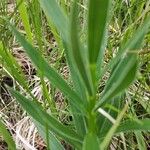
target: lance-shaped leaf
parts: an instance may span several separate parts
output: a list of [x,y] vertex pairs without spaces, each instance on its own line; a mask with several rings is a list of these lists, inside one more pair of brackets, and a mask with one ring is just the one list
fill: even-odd
[[124,90],[132,83],[135,78],[137,67],[137,61],[136,54],[132,53],[134,54],[126,54],[128,55],[124,57],[116,67],[113,71],[112,69],[112,73],[110,77],[110,78],[106,84],[106,86],[103,93],[102,98],[101,98],[96,106],[96,108],[97,108],[103,104],[103,105],[108,101],[110,100],[115,96],[119,94]]
[[66,43],[66,39],[68,42],[68,37],[69,33],[68,35],[69,20],[66,15],[61,9],[56,1],[57,0],[39,0],[39,2],[48,19],[49,20],[55,25],[58,31],[61,35],[65,41]]
[[103,40],[105,36],[106,27],[108,19],[108,15],[110,10],[109,11],[110,0],[90,0],[89,2],[89,6],[88,23],[88,41],[89,59],[91,64],[95,63],[97,60],[98,56],[101,51],[100,50],[101,45],[103,45]]
[[[68,18],[56,1],[57,0],[39,0],[39,2],[48,20],[53,23],[57,30],[60,34],[62,38],[62,41],[64,46],[65,52],[67,59],[67,60],[70,70],[72,78],[73,81],[75,86],[74,85],[76,92],[77,90],[79,94],[83,96],[85,92],[83,92],[84,90],[83,83],[82,83],[78,73],[77,68],[75,65],[75,61],[70,50],[71,48],[71,42],[69,32],[69,20]],[[84,100],[85,100],[85,98],[81,99]]]
[[101,105],[105,103],[106,103],[107,100],[109,100],[115,96],[120,93],[124,90],[131,84],[135,77],[137,65],[136,55],[137,53],[137,49],[139,49],[141,45],[145,35],[147,33],[150,26],[150,18],[147,18],[142,26],[137,30],[132,38],[128,41],[127,42],[123,48],[121,48],[117,55],[111,62],[108,66],[111,66],[112,71],[111,76],[107,83],[106,84],[102,98],[99,101],[96,107],[97,108]]
[[81,48],[83,48],[83,47],[79,39],[78,32],[78,9],[76,1],[74,1],[72,10],[71,25],[70,38],[71,36],[71,46],[72,54],[73,56],[78,69],[86,87],[90,95],[92,95],[92,87],[89,77],[89,73],[91,71],[86,69],[87,64],[85,63],[83,58],[82,57],[81,52]]
[[28,38],[30,42],[31,44],[32,42],[32,34],[30,25],[29,21],[29,17],[27,11],[26,4],[25,6],[25,1],[19,0],[17,0],[18,8],[18,10],[20,14],[20,16],[22,20],[26,33]]
[[[99,69],[101,68],[101,63],[102,63],[105,46],[102,45],[107,43],[103,41],[105,41],[107,24],[109,13],[110,0],[89,0],[88,25],[88,51],[89,63],[90,71],[94,88],[95,91],[96,89],[98,79],[97,81],[96,77],[98,72],[99,73],[100,72],[95,69]],[[100,59],[98,62],[98,58]],[[99,64],[100,66],[98,66]]]
[[31,59],[32,61],[36,66],[43,74],[45,76],[49,79],[52,84],[62,91],[63,94],[67,97],[71,104],[73,104],[78,108],[84,111],[85,109],[82,102],[81,98],[72,90],[61,76],[51,67],[49,65],[37,50],[28,42],[26,40],[11,24],[10,26],[14,33],[16,37],[26,51],[26,52]]
[[[60,35],[61,36],[67,60],[70,70],[71,75],[74,85],[75,90],[82,98],[82,102],[84,102],[86,101],[85,92],[85,88],[78,70],[77,69],[74,58],[71,51],[71,41],[69,37],[69,20],[66,15],[58,4],[56,0],[39,0],[39,2],[47,18],[56,28]],[[85,132],[85,125],[84,116],[82,115],[75,115],[79,113],[78,109],[72,107],[75,107],[70,103],[71,104],[71,108],[73,111],[73,115],[74,119],[78,132]]]
[[142,42],[143,42],[144,37],[146,33],[148,33],[150,25],[150,17],[148,17],[144,22],[136,31],[133,35],[132,38],[131,38],[127,41],[125,45],[120,48],[116,56],[116,57],[111,60],[110,61],[106,67],[105,67],[101,73],[100,78],[102,77],[108,68],[112,68],[110,69],[114,68],[114,67],[118,62],[125,53],[126,55],[126,53],[131,51],[136,53],[137,52],[140,50]]
[[44,126],[47,125],[48,129],[53,132],[57,135],[69,142],[71,144],[78,148],[80,148],[82,144],[82,137],[74,131],[63,125],[59,122],[53,117],[45,112],[40,105],[35,101],[28,100],[28,99],[23,96],[18,92],[14,90],[10,89],[9,90],[11,93],[22,106],[28,113],[30,116],[42,125]]
[[72,78],[75,85],[76,91],[78,91],[82,96],[84,92],[82,92],[84,89],[82,87],[83,84],[80,81],[80,77],[78,76],[78,72],[76,66],[74,65],[75,63],[74,59],[71,52],[70,51],[70,44],[71,42],[69,34],[69,20],[68,18],[61,8],[58,4],[56,0],[39,0],[40,5],[45,13],[46,16],[49,21],[55,26],[57,30],[60,34],[62,38],[62,41],[64,46],[65,52],[70,69]]

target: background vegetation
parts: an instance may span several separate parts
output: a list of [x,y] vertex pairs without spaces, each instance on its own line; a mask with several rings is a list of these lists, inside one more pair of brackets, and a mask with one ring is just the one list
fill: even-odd
[[65,149],[82,149],[86,150],[97,149],[136,149],[145,150],[150,148],[150,104],[150,31],[150,0],[118,0],[94,1],[81,0],[77,1],[67,0],[32,0],[28,1],[22,0],[1,0],[0,3],[0,100],[0,132],[2,136],[0,138],[0,149],[50,149],[54,150]]

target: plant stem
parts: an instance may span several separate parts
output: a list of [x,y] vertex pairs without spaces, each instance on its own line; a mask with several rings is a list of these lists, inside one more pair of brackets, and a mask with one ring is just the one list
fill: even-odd
[[94,105],[95,107],[96,97],[94,96],[90,97],[89,96],[89,100],[88,115],[88,132],[95,133],[96,133],[96,113],[97,112],[93,111]]

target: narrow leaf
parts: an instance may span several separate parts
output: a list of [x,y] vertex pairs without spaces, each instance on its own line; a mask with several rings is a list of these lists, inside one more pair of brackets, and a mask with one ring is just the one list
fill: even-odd
[[68,64],[69,65],[72,78],[72,79],[74,83],[75,91],[77,91],[83,97],[82,100],[84,101],[86,100],[84,92],[85,94],[85,89],[82,82],[81,81],[80,76],[79,78],[79,73],[76,68],[74,59],[70,50],[71,48],[69,34],[70,34],[68,28],[69,30],[69,20],[65,13],[62,10],[56,1],[57,0],[48,0],[42,1],[44,0],[39,0],[39,2],[43,10],[44,11],[47,18],[56,28],[62,38],[62,41],[66,55]]
[[62,35],[63,39],[65,39],[65,43],[67,39],[68,41],[68,33],[69,21],[67,17],[63,11],[61,9],[56,1],[57,0],[39,0],[39,2],[48,19],[49,20],[54,24],[61,35]]
[[8,144],[8,148],[11,150],[16,150],[16,147],[13,139],[12,138],[12,137],[6,128],[6,127],[2,122],[0,118],[0,132],[7,144]]
[[67,59],[70,69],[72,78],[75,85],[76,91],[77,89],[79,94],[80,93],[83,95],[84,92],[81,91],[84,91],[83,87],[83,83],[81,83],[77,69],[75,65],[74,66],[75,62],[71,52],[70,51],[70,46],[71,48],[70,42],[71,44],[69,33],[69,20],[60,7],[56,1],[57,0],[48,0],[42,1],[44,0],[39,0],[39,2],[43,10],[44,11],[47,18],[56,28],[60,34],[62,38],[62,40],[64,47]]
[[121,58],[122,57],[127,53],[132,51],[133,52],[137,52],[139,51],[145,35],[147,34],[145,33],[148,33],[150,25],[150,17],[148,17],[144,22],[136,31],[133,35],[132,38],[129,39],[124,46],[120,48],[115,58],[113,58],[103,70],[101,73],[100,78],[102,77],[108,68],[111,68],[112,69],[118,62]]
[[110,10],[109,11],[110,0],[90,0],[89,2],[89,6],[88,23],[88,46],[89,56],[90,64],[95,64],[97,60],[99,53],[103,53],[100,49],[103,44],[103,41],[105,37],[105,33],[108,19],[108,15]]
[[71,40],[71,46],[74,59],[76,63],[78,69],[81,75],[82,79],[83,80],[90,95],[92,95],[92,87],[90,83],[88,71],[86,69],[87,64],[85,64],[84,59],[82,57],[81,52],[81,48],[83,48],[83,47],[79,40],[78,31],[78,9],[76,1],[74,1],[72,11],[71,24],[71,28],[70,26],[71,30],[70,32],[71,36],[70,34]]
[[[110,0],[89,0],[89,4],[88,21],[88,51],[89,63],[90,71],[92,79],[94,90],[95,91],[96,91],[97,81],[97,73],[99,73],[100,72],[96,70],[101,68],[101,67],[102,62],[104,53],[105,47],[104,45],[106,44],[105,39],[106,41],[106,28],[107,28],[109,12]],[[98,58],[100,59],[98,62]],[[99,65],[101,66],[97,66],[98,65]],[[100,68],[97,68],[98,67]]]
[[31,43],[32,43],[32,34],[29,21],[29,18],[25,4],[25,1],[23,0],[17,0],[17,4],[19,5],[18,9],[20,14],[20,16],[22,20],[26,33],[28,38]]
[[137,131],[133,134],[135,134],[137,141],[139,150],[146,150],[147,149],[146,146],[145,140],[144,136],[143,136],[141,131]]
[[[69,65],[72,78],[73,81],[75,86],[74,85],[75,91],[77,91],[80,96],[76,96],[79,97],[75,100],[74,96],[71,96],[71,101],[69,101],[71,107],[74,107],[74,103],[77,103],[75,102],[79,100],[80,102],[80,103],[86,100],[85,95],[83,84],[81,83],[78,72],[76,69],[74,64],[75,64],[70,53],[70,44],[68,28],[69,28],[69,20],[56,1],[57,0],[39,0],[40,5],[45,13],[46,16],[48,21],[51,25],[49,25],[53,28],[55,26],[62,39],[65,49],[67,60]],[[73,109],[77,111],[73,113],[75,123],[78,125],[77,129],[80,133],[81,131],[81,127],[84,127],[85,122],[84,119],[84,115],[80,116],[75,114],[79,114],[83,109],[84,112],[84,108],[83,106],[80,110],[80,104],[75,105],[77,106],[77,107]],[[65,90],[67,95],[70,93],[69,91]],[[62,85],[62,83],[58,81],[59,82],[57,83]],[[85,128],[83,128],[82,131],[84,131]],[[73,103],[73,98],[74,100],[74,102]],[[54,35],[56,35],[55,32]],[[81,97],[83,98],[81,99],[80,97]]]
[[103,103],[103,105],[108,101],[110,100],[115,96],[119,94],[123,91],[132,83],[135,78],[137,67],[137,63],[136,54],[126,54],[128,55],[124,57],[116,67],[113,71],[112,69],[112,73],[110,77],[110,78],[106,84],[106,86],[103,93],[102,98],[101,98],[96,106],[96,108],[100,107]]
[[26,78],[23,73],[21,68],[17,62],[12,55],[12,54],[9,53],[8,50],[4,49],[3,45],[0,41],[0,58],[1,56],[4,63],[4,64],[3,68],[4,66],[8,71],[15,79],[22,87],[26,89],[27,92],[28,90],[28,93],[32,96],[31,92],[30,91],[26,82]]
[[[71,73],[73,76],[73,80],[75,84],[75,88],[78,89],[78,93],[82,93],[80,95],[80,97],[74,92],[62,78],[54,69],[50,67],[48,63],[41,57],[40,53],[29,44],[20,34],[14,27],[11,27],[19,41],[22,45],[33,62],[38,68],[40,70],[44,73],[42,74],[47,77],[53,85],[60,89],[65,96],[67,97],[73,111],[74,120],[77,128],[78,132],[84,134],[85,132],[85,125],[86,125],[84,116],[85,108],[83,105],[83,101],[85,101],[85,97],[84,99],[82,95],[84,95],[85,92],[81,92],[83,91],[82,85],[80,82],[80,78],[76,75],[77,73],[74,68],[74,64],[72,60],[70,62],[71,56],[69,60],[69,61],[71,68]],[[81,96],[82,98],[82,99],[80,98]],[[76,115],[77,114],[79,115]]]
[[11,89],[10,90],[11,93],[22,106],[29,114],[30,116],[42,125],[44,126],[47,125],[49,130],[53,132],[57,135],[69,142],[71,144],[78,148],[81,147],[82,141],[82,137],[75,132],[76,131],[71,130],[67,127],[66,127],[59,122],[53,117],[45,112],[39,104],[35,101],[28,100],[28,99],[23,96],[18,92]]
[[52,84],[61,90],[63,94],[67,97],[70,102],[70,103],[74,104],[77,108],[79,108],[84,111],[85,109],[82,102],[81,98],[72,90],[61,76],[51,67],[49,65],[44,59],[41,55],[31,44],[27,42],[23,36],[12,26],[11,27],[11,28],[13,31],[18,40],[24,48],[26,51],[26,52],[38,69],[42,71],[44,76],[45,76],[50,80]]

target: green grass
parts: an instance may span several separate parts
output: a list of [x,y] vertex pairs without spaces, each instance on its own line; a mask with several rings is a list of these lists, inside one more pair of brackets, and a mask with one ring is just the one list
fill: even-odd
[[[54,0],[37,1],[33,0],[29,2],[17,0],[16,4],[16,8],[13,13],[9,14],[6,8],[8,4],[3,0],[1,1],[1,10],[2,14],[0,17],[1,34],[0,51],[0,60],[2,63],[2,71],[1,82],[3,82],[3,75],[11,75],[15,82],[12,89],[4,84],[11,94],[22,107],[32,119],[40,134],[47,145],[47,149],[57,150],[63,150],[65,144],[62,145],[63,141],[73,149],[89,150],[93,149],[97,150],[110,149],[115,145],[115,149],[138,149],[142,150],[148,148],[148,142],[145,141],[149,138],[150,123],[149,114],[149,102],[145,95],[149,93],[149,62],[150,58],[149,51],[149,39],[150,19],[148,1],[143,1],[139,3],[133,0],[129,1],[94,0],[84,1],[66,1],[62,0],[58,1]],[[36,68],[36,75],[25,75],[22,69],[14,57],[13,53],[14,47],[19,49],[18,45],[15,47],[13,42],[14,36],[18,42],[30,59]],[[67,81],[62,75],[60,71],[66,64],[68,67]],[[51,54],[49,58],[49,53],[56,53],[55,61],[51,63]],[[58,46],[52,47],[53,42],[49,41],[54,37]],[[38,94],[40,98],[36,94],[35,89],[38,82],[40,89]],[[56,91],[59,91],[60,98],[57,103]],[[4,137],[9,146],[13,142]],[[30,76],[38,78],[34,81]],[[59,109],[60,104],[65,107]],[[48,52],[48,48],[51,48],[51,52]],[[148,51],[148,55],[142,54]],[[72,117],[69,121],[66,118]],[[62,119],[65,115],[65,120]]]

